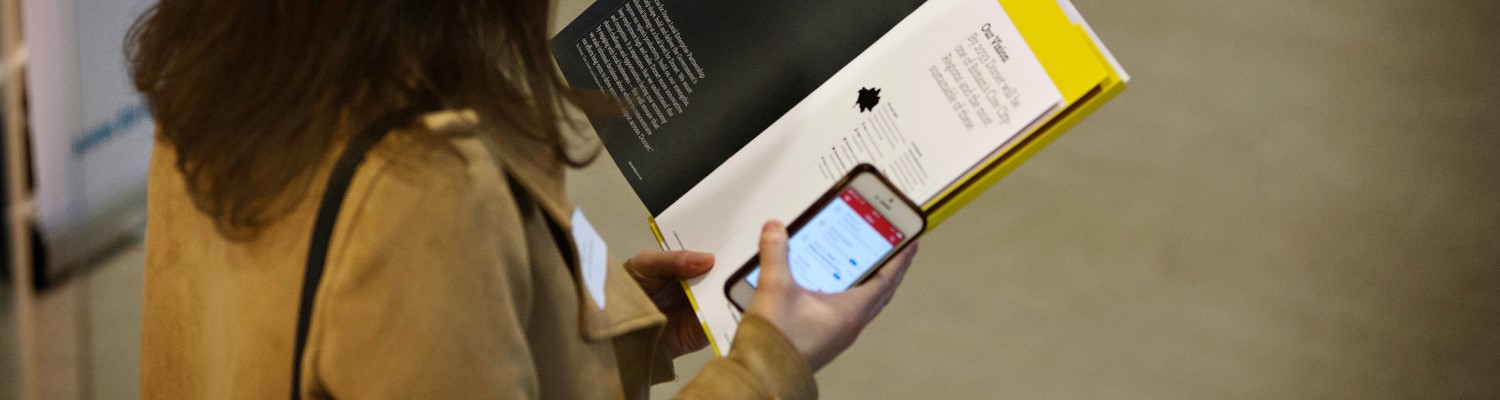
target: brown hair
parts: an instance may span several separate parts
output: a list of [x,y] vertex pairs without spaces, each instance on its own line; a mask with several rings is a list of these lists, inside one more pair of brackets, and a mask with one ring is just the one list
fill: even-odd
[[548,141],[562,154],[562,110],[579,99],[556,73],[547,43],[550,2],[519,0],[162,0],[137,21],[125,42],[136,88],[144,94],[160,129],[158,138],[173,148],[197,208],[215,218],[220,231],[231,238],[245,238],[285,215],[307,193],[311,173],[347,136],[388,112],[415,106],[476,109],[484,123]]

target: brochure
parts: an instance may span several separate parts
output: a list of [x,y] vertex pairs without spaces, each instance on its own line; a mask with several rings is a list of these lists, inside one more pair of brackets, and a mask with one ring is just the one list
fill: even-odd
[[[1034,152],[1048,134],[1094,107],[1128,79],[1092,36],[1070,4],[1055,1],[933,0],[754,2],[654,0],[599,0],[553,39],[554,51],[563,74],[574,88],[601,91],[623,104],[619,117],[590,119],[608,151],[651,214],[664,249],[714,252],[719,266],[686,285],[717,353],[729,351],[740,315],[723,294],[725,279],[757,252],[759,226],[768,219],[793,220],[857,163],[872,163],[929,213],[929,226],[937,212],[946,215],[1014,165],[1004,161]],[[1044,65],[1058,56],[1092,51],[1098,68],[1096,90],[1079,92],[1052,75],[1055,68],[1067,82],[1096,78]],[[1084,40],[1041,40],[1064,49],[1039,50],[1020,29],[1044,19]],[[1011,14],[1013,8],[1028,17],[1023,20]]]

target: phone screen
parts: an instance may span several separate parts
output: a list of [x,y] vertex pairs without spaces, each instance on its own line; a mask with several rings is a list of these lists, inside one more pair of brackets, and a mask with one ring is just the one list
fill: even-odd
[[[851,287],[891,252],[906,236],[885,218],[854,189],[849,187],[830,202],[788,239],[789,264],[794,280],[807,289],[827,293],[844,291]],[[746,275],[746,280],[753,288],[757,285],[760,271],[758,267]]]

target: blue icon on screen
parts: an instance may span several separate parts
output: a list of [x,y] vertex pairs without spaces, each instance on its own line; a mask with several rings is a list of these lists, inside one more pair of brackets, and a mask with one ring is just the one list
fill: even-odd
[[848,261],[854,266],[858,266],[857,262],[853,259],[852,258]]

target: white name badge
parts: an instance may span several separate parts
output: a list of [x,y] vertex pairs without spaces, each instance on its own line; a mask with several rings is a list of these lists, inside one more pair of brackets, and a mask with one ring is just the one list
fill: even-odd
[[580,208],[575,208],[572,218],[572,235],[577,248],[581,275],[589,295],[600,310],[604,309],[606,304],[605,289],[605,279],[607,272],[607,245],[584,216]]

